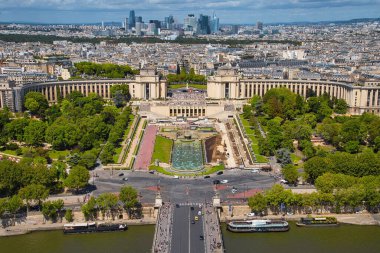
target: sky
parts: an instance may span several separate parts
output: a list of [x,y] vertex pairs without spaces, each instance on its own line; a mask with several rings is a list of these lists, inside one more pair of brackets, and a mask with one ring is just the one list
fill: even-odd
[[91,23],[105,21],[122,21],[128,14],[131,9],[135,10],[137,16],[142,16],[144,21],[151,19],[163,20],[165,16],[172,14],[179,23],[183,23],[183,19],[188,13],[213,15],[214,10],[222,24],[253,24],[259,21],[266,23],[306,21],[323,21],[346,20],[357,18],[380,18],[380,0],[228,0],[224,1],[218,0],[0,0],[0,22],[13,22],[62,23]]

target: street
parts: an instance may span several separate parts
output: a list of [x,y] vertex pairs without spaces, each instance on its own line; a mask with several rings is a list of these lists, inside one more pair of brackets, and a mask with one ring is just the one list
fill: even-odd
[[[224,175],[211,175],[210,178],[196,178],[176,179],[172,177],[155,174],[150,174],[145,172],[119,171],[113,171],[113,176],[111,171],[97,171],[98,177],[94,178],[94,183],[97,189],[93,192],[95,196],[105,192],[118,192],[122,186],[129,185],[139,190],[141,203],[154,203],[156,192],[160,189],[164,201],[169,201],[173,203],[194,202],[201,203],[210,202],[215,193],[215,186],[212,180],[228,180],[228,183],[218,185],[217,189],[221,197],[222,201],[227,201],[232,194],[231,191],[233,186],[237,189],[237,193],[239,193],[254,189],[260,190],[270,188],[275,182],[274,178],[265,173],[253,173],[250,171],[234,170],[224,171]],[[117,175],[121,173],[125,174],[122,177]],[[122,180],[126,177],[127,181]]]

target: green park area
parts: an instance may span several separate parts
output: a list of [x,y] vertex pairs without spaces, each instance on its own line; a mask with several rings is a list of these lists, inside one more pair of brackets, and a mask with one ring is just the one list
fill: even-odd
[[153,155],[152,156],[152,163],[153,163],[157,160],[159,160],[161,162],[169,164],[170,162],[171,153],[173,144],[173,140],[158,135],[156,138]]
[[265,156],[261,155],[260,155],[258,139],[256,138],[256,134],[254,130],[252,128],[249,121],[244,118],[243,115],[240,115],[240,118],[244,128],[245,132],[250,139],[251,141],[252,149],[256,157],[256,162],[261,163],[267,163],[268,161],[268,160]]

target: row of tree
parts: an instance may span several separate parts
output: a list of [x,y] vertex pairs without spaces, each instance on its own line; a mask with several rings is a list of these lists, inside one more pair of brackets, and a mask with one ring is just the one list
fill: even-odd
[[83,75],[100,77],[113,78],[125,78],[126,76],[138,74],[138,71],[132,69],[130,66],[126,65],[120,65],[109,63],[105,63],[101,64],[90,62],[79,62],[74,64],[75,68],[74,70],[76,75]]
[[378,187],[363,187],[362,190],[358,190],[357,187],[352,187],[344,189],[337,189],[334,193],[326,192],[316,192],[304,194],[294,193],[290,190],[286,190],[280,185],[276,184],[270,189],[262,193],[258,193],[248,199],[248,204],[252,211],[259,214],[265,214],[271,211],[276,214],[281,213],[293,212],[294,213],[312,213],[333,212],[337,213],[346,212],[354,212],[361,208],[366,208],[370,211],[378,211],[380,206],[380,193]]
[[87,203],[82,206],[82,212],[87,220],[93,220],[98,218],[98,214],[100,213],[103,219],[106,217],[111,217],[113,218],[123,210],[123,209],[127,211],[130,218],[137,217],[141,217],[141,205],[138,199],[138,192],[132,186],[126,186],[121,188],[120,192],[118,195],[111,193],[106,193],[100,194],[97,198],[91,197]]
[[166,76],[168,83],[168,84],[185,83],[191,83],[206,84],[206,77],[203,75],[199,75],[195,74],[195,72],[193,68],[190,69],[189,73],[187,73],[185,68],[183,66],[181,69],[180,67],[180,72],[176,74],[169,74]]
[[380,153],[374,153],[372,150],[368,149],[363,152],[358,154],[351,154],[344,152],[327,153],[327,152],[321,154],[317,156],[311,158],[306,161],[304,165],[304,169],[308,180],[313,183],[320,176],[327,172],[335,173],[339,173],[352,176],[359,177],[367,176],[372,175],[380,175]]
[[163,40],[159,38],[153,37],[139,37],[133,36],[114,38],[109,37],[107,38],[99,38],[77,37],[63,37],[52,35],[38,35],[16,34],[0,34],[0,40],[8,42],[14,42],[18,43],[29,42],[34,42],[51,44],[55,41],[60,40],[65,40],[70,41],[74,43],[87,43],[98,44],[102,41],[105,41],[109,43],[129,43],[127,44],[136,43],[168,43],[191,44],[222,44],[231,46],[235,47],[239,45],[258,43],[281,44],[301,45],[302,43],[298,41],[284,40],[270,40],[258,39],[254,40],[248,39],[244,40],[238,39],[229,39],[225,40],[223,39],[187,38],[181,36],[174,40]]
[[[62,162],[58,161],[53,162],[51,165],[47,166],[46,161],[37,157],[36,159],[26,158],[22,159],[19,163],[7,160],[0,161],[0,196],[10,196],[18,194],[26,201],[32,200],[39,202],[48,196],[49,192],[57,192],[62,191],[63,187],[67,187],[73,190],[78,190],[87,186],[90,177],[89,172],[85,167],[77,165],[72,168],[69,174],[66,173],[66,164]],[[33,195],[33,199],[29,197]]]
[[363,115],[356,117],[349,117],[343,116],[324,119],[321,124],[318,125],[316,129],[319,134],[330,144],[337,148],[338,150],[345,151],[349,153],[357,153],[361,151],[361,146],[370,146],[377,152],[380,148],[380,117],[369,113],[364,113]]

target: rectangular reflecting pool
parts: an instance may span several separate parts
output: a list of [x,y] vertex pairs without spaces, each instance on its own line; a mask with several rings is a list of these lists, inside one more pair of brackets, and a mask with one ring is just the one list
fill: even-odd
[[195,170],[202,169],[203,167],[202,142],[198,140],[175,140],[172,155],[172,167],[177,170]]

